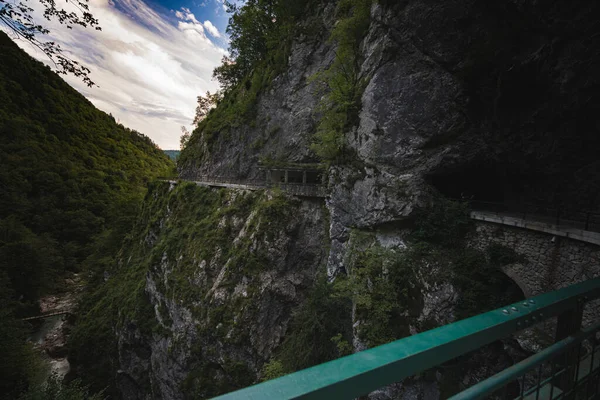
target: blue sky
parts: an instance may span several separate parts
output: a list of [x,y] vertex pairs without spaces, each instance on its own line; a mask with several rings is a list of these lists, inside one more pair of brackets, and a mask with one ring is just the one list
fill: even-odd
[[165,14],[172,10],[181,10],[183,7],[189,9],[196,17],[199,21],[210,20],[221,32],[225,32],[229,17],[225,10],[223,2],[219,0],[165,0],[161,1],[155,0],[150,1],[145,1],[148,5],[158,12]]
[[[197,96],[218,89],[218,85],[212,78],[212,71],[227,52],[227,37],[225,32],[229,18],[224,9],[223,0],[89,0],[90,10],[99,21],[103,31],[96,31],[79,27],[69,30],[54,22],[44,22],[37,0],[28,0],[28,4],[35,8],[38,20],[51,30],[49,39],[56,41],[72,58],[82,62],[91,69],[91,78],[100,87],[88,88],[77,78],[68,75],[64,79],[102,110],[113,115],[121,123],[149,136],[163,149],[178,149],[181,125],[191,129]],[[22,41],[16,42],[31,55],[50,65],[44,55]]]

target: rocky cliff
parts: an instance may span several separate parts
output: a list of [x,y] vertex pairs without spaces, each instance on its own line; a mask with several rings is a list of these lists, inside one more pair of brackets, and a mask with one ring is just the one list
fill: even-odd
[[151,307],[144,316],[127,319],[118,332],[120,369],[118,380],[124,398],[133,399],[147,397],[162,399],[205,398],[252,383],[283,337],[294,309],[299,305],[314,282],[318,271],[325,264],[327,243],[327,210],[319,202],[289,198],[281,194],[200,188],[192,184],[173,185],[163,183],[153,187],[148,195],[143,215],[122,258],[124,269],[146,266],[144,290]]
[[[369,80],[360,100],[360,117],[357,124],[344,135],[347,145],[356,151],[356,158],[367,167],[375,168],[372,172],[358,171],[374,179],[385,173],[419,183],[426,180],[447,194],[458,196],[462,193],[483,199],[515,201],[524,199],[549,203],[571,202],[571,206],[596,207],[598,187],[590,183],[599,171],[594,152],[599,145],[595,117],[600,103],[597,92],[600,39],[597,34],[598,5],[588,2],[507,1],[495,4],[472,0],[447,1],[442,4],[419,0],[397,2],[379,1],[372,4],[369,28],[360,44],[360,76]],[[320,95],[313,75],[329,67],[335,58],[335,42],[325,40],[337,19],[335,2],[322,1],[308,13],[298,29],[302,33],[294,39],[285,68],[257,98],[254,118],[242,126],[224,127],[216,132],[196,131],[187,153],[196,157],[183,159],[180,170],[183,177],[200,173],[247,176],[262,159],[304,162],[317,160],[309,147],[321,115],[319,105]],[[213,139],[210,146],[205,139],[209,133]],[[310,24],[311,30],[300,28]],[[381,221],[393,219],[392,214]],[[578,200],[570,198],[575,192]]]
[[[368,24],[357,48],[357,81],[362,83],[356,117],[346,124],[341,143],[346,157],[326,163],[328,183],[327,201],[287,198],[280,194],[203,189],[190,185],[155,188],[150,196],[157,201],[150,224],[139,228],[136,247],[148,265],[144,288],[153,307],[155,329],[143,334],[133,320],[119,331],[120,385],[125,397],[171,399],[205,397],[253,383],[279,367],[283,373],[295,368],[285,354],[299,335],[290,328],[306,306],[318,274],[327,272],[333,297],[349,299],[347,326],[327,332],[337,347],[337,356],[416,333],[523,297],[517,286],[499,268],[520,256],[507,248],[472,249],[462,240],[470,229],[463,206],[439,199],[439,195],[514,203],[526,201],[576,209],[597,207],[599,165],[594,151],[600,146],[596,116],[600,106],[600,37],[598,27],[599,6],[591,2],[516,0],[493,3],[473,0],[431,1],[383,1],[369,3]],[[339,42],[325,40],[340,23],[339,3],[323,1],[312,7],[300,22],[283,69],[256,93],[252,117],[245,122],[215,127],[207,122],[195,131],[179,162],[180,177],[190,179],[202,174],[256,179],[259,163],[311,163],[319,161],[313,142],[325,113],[318,75],[339,61]],[[515,341],[507,340],[461,360],[461,368],[443,367],[421,377],[371,394],[371,398],[442,398],[523,357],[525,353]],[[249,92],[258,80],[249,78],[245,86]],[[226,96],[217,109],[232,103]]]

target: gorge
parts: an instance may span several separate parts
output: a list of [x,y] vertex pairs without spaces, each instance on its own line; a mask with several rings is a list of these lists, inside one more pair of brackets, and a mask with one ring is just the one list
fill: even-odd
[[[124,222],[111,229],[116,235],[97,233],[76,263],[85,265],[86,285],[68,342],[69,379],[79,378],[90,390],[115,399],[198,399],[209,398],[446,324],[600,275],[599,244],[472,218],[474,202],[498,203],[519,210],[523,205],[560,210],[563,220],[573,220],[579,212],[599,213],[600,143],[600,4],[578,1],[508,0],[494,3],[477,0],[338,0],[266,1],[250,0],[237,9],[231,21],[231,52],[237,59],[216,69],[223,91],[215,106],[198,124],[174,166],[158,150],[104,116],[94,116],[129,138],[118,144],[108,140],[96,153],[119,158],[124,164],[82,183],[99,189],[88,198],[106,198],[107,210],[89,209],[110,227],[114,219]],[[369,399],[444,399],[534,354],[545,339],[543,329],[499,341],[437,368],[368,394]],[[29,176],[15,183],[10,174],[2,174],[3,187],[16,188],[26,180],[32,192],[46,194],[51,183]],[[323,188],[323,195],[288,191],[280,182],[294,185],[313,184]],[[103,162],[95,155],[79,160],[92,172]],[[0,128],[6,139],[20,122],[16,116]],[[225,183],[266,182],[271,186],[234,187]],[[67,173],[59,171],[45,179],[67,180]],[[120,218],[114,217],[121,204],[131,205]],[[40,102],[30,101],[18,106],[21,110]],[[11,217],[0,214],[0,228]],[[118,195],[122,203],[107,200]],[[209,176],[213,182],[196,183]],[[265,170],[286,173],[265,175]]]

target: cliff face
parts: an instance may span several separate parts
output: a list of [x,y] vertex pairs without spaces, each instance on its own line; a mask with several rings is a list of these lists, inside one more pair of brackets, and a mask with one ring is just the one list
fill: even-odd
[[[415,181],[425,178],[447,194],[458,196],[462,193],[492,200],[542,200],[557,204],[577,192],[580,204],[571,199],[573,206],[595,207],[598,188],[589,182],[598,171],[593,149],[598,147],[595,118],[600,103],[597,94],[600,39],[595,35],[598,6],[588,2],[509,1],[495,5],[480,1],[450,1],[439,4],[422,1],[380,2],[372,6],[370,27],[360,47],[362,59],[359,75],[369,80],[362,96],[359,125],[344,135],[347,145],[356,150],[358,161],[398,177],[409,172]],[[333,62],[336,43],[325,40],[336,21],[335,3],[322,2],[316,11],[307,13],[305,25],[316,26],[310,34],[302,34],[293,42],[287,69],[273,80],[269,89],[258,97],[256,117],[250,124],[217,132],[214,145],[208,146],[197,140],[192,146],[202,147],[201,156],[179,167],[183,177],[198,173],[246,176],[262,157],[297,162],[316,161],[308,148],[319,117],[319,94],[312,76]]]
[[210,397],[251,383],[284,335],[293,310],[304,298],[325,260],[327,212],[320,202],[302,201],[276,194],[206,189],[190,184],[171,185],[163,183],[154,187],[148,195],[141,222],[133,233],[131,242],[122,256],[124,270],[136,265],[146,265],[145,291],[152,308],[144,318],[130,319],[119,329],[119,384],[124,398],[133,399],[150,397],[159,399],[202,398]]
[[[390,306],[385,312],[353,298],[350,342],[354,351],[394,338],[422,331],[476,311],[471,307],[480,298],[468,291],[470,268],[483,268],[471,278],[484,280],[480,295],[492,286],[500,288],[495,298],[500,304],[523,296],[508,277],[485,272],[499,269],[492,256],[464,251],[459,258],[448,249],[457,244],[443,242],[434,248],[415,245],[413,223],[419,218],[417,210],[431,202],[437,192],[451,197],[470,196],[480,200],[518,203],[524,201],[574,208],[592,208],[598,205],[598,167],[595,152],[600,142],[595,116],[600,106],[600,36],[596,34],[598,5],[587,2],[508,1],[495,4],[483,1],[380,1],[371,6],[369,29],[361,43],[359,76],[366,80],[356,124],[344,133],[344,142],[354,160],[329,167],[327,213],[317,201],[291,200],[266,234],[261,204],[273,201],[268,194],[221,191],[210,212],[222,216],[188,230],[185,225],[202,216],[183,200],[168,200],[143,241],[153,256],[145,284],[163,336],[140,334],[134,323],[120,331],[121,388],[129,398],[180,398],[215,394],[254,382],[285,337],[292,310],[302,303],[320,268],[332,278],[347,276],[354,294],[366,289],[372,301]],[[309,148],[322,112],[314,75],[334,63],[336,43],[324,40],[336,22],[335,3],[325,2],[307,14],[305,25],[315,27],[312,34],[302,34],[293,41],[287,67],[257,99],[254,121],[218,132],[196,131],[186,152],[198,155],[179,164],[181,178],[193,178],[199,174],[256,178],[258,161],[314,162],[318,159]],[[525,352],[512,340],[467,357],[460,372],[442,368],[420,380],[410,381],[372,394],[372,398],[438,398],[522,358]],[[446,226],[453,224],[448,207],[436,215],[451,237],[455,232]],[[222,243],[203,242],[224,229],[228,236]],[[247,201],[243,213],[222,211],[242,200]],[[263,255],[256,270],[243,268],[257,254]],[[187,187],[173,190],[216,194],[209,190]],[[378,279],[396,269],[403,272],[396,279]],[[174,282],[191,286],[190,292],[173,289]],[[185,235],[170,230],[169,225],[178,225]],[[164,189],[157,196],[176,199]],[[491,366],[483,360],[491,358],[502,361]],[[205,250],[190,251],[190,247],[207,246]],[[187,214],[177,214],[177,208],[187,208]]]
[[[516,1],[493,5],[484,2],[458,0],[435,4],[426,1],[380,2],[372,6],[370,27],[360,47],[362,59],[359,75],[369,80],[362,96],[359,123],[345,134],[345,142],[357,155],[354,163],[330,169],[333,243],[346,241],[348,227],[372,227],[404,219],[436,189],[451,197],[471,196],[478,200],[519,203],[528,202],[578,209],[597,208],[599,191],[595,179],[600,172],[594,153],[600,144],[595,119],[600,103],[598,98],[600,37],[594,35],[599,6],[587,3]],[[320,115],[319,96],[311,76],[333,63],[336,44],[323,39],[335,22],[335,5],[324,1],[316,14],[309,13],[306,24],[322,26],[318,34],[299,36],[293,43],[288,67],[257,100],[257,115],[252,124],[220,132],[211,147],[199,140],[191,145],[202,148],[201,157],[180,166],[181,176],[189,179],[198,174],[256,177],[259,160],[270,159],[292,162],[309,162],[317,160],[309,148]]]

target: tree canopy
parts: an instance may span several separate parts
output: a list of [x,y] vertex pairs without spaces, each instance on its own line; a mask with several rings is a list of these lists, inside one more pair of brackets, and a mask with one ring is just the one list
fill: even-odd
[[293,1],[279,0],[248,0],[241,6],[226,0],[228,12],[232,13],[227,29],[230,40],[229,50],[230,56],[223,57],[221,65],[214,70],[213,75],[220,83],[225,92],[241,82],[243,78],[250,74],[259,62],[264,59],[268,52],[281,45],[287,35],[280,28],[291,27],[293,23],[306,7],[310,0]]
[[[34,9],[27,4],[28,0],[18,1],[0,0],[0,24],[8,28],[9,32],[13,33],[15,38],[25,40],[41,51],[53,62],[57,73],[62,74],[72,74],[80,78],[90,87],[96,85],[89,77],[90,70],[83,65],[67,56],[57,42],[40,40],[38,36],[50,33],[50,31],[33,18]],[[67,0],[68,9],[57,7],[56,0],[38,0],[44,11],[42,16],[49,21],[54,20],[66,26],[67,29],[73,29],[74,26],[89,27],[100,30],[99,21],[90,13],[88,4],[89,0]]]
[[206,117],[211,109],[215,107],[222,98],[222,94],[218,91],[214,93],[209,93],[211,92],[207,90],[206,95],[197,97],[197,102],[198,104],[195,111],[195,116],[193,122],[194,126],[198,126],[202,120]]

